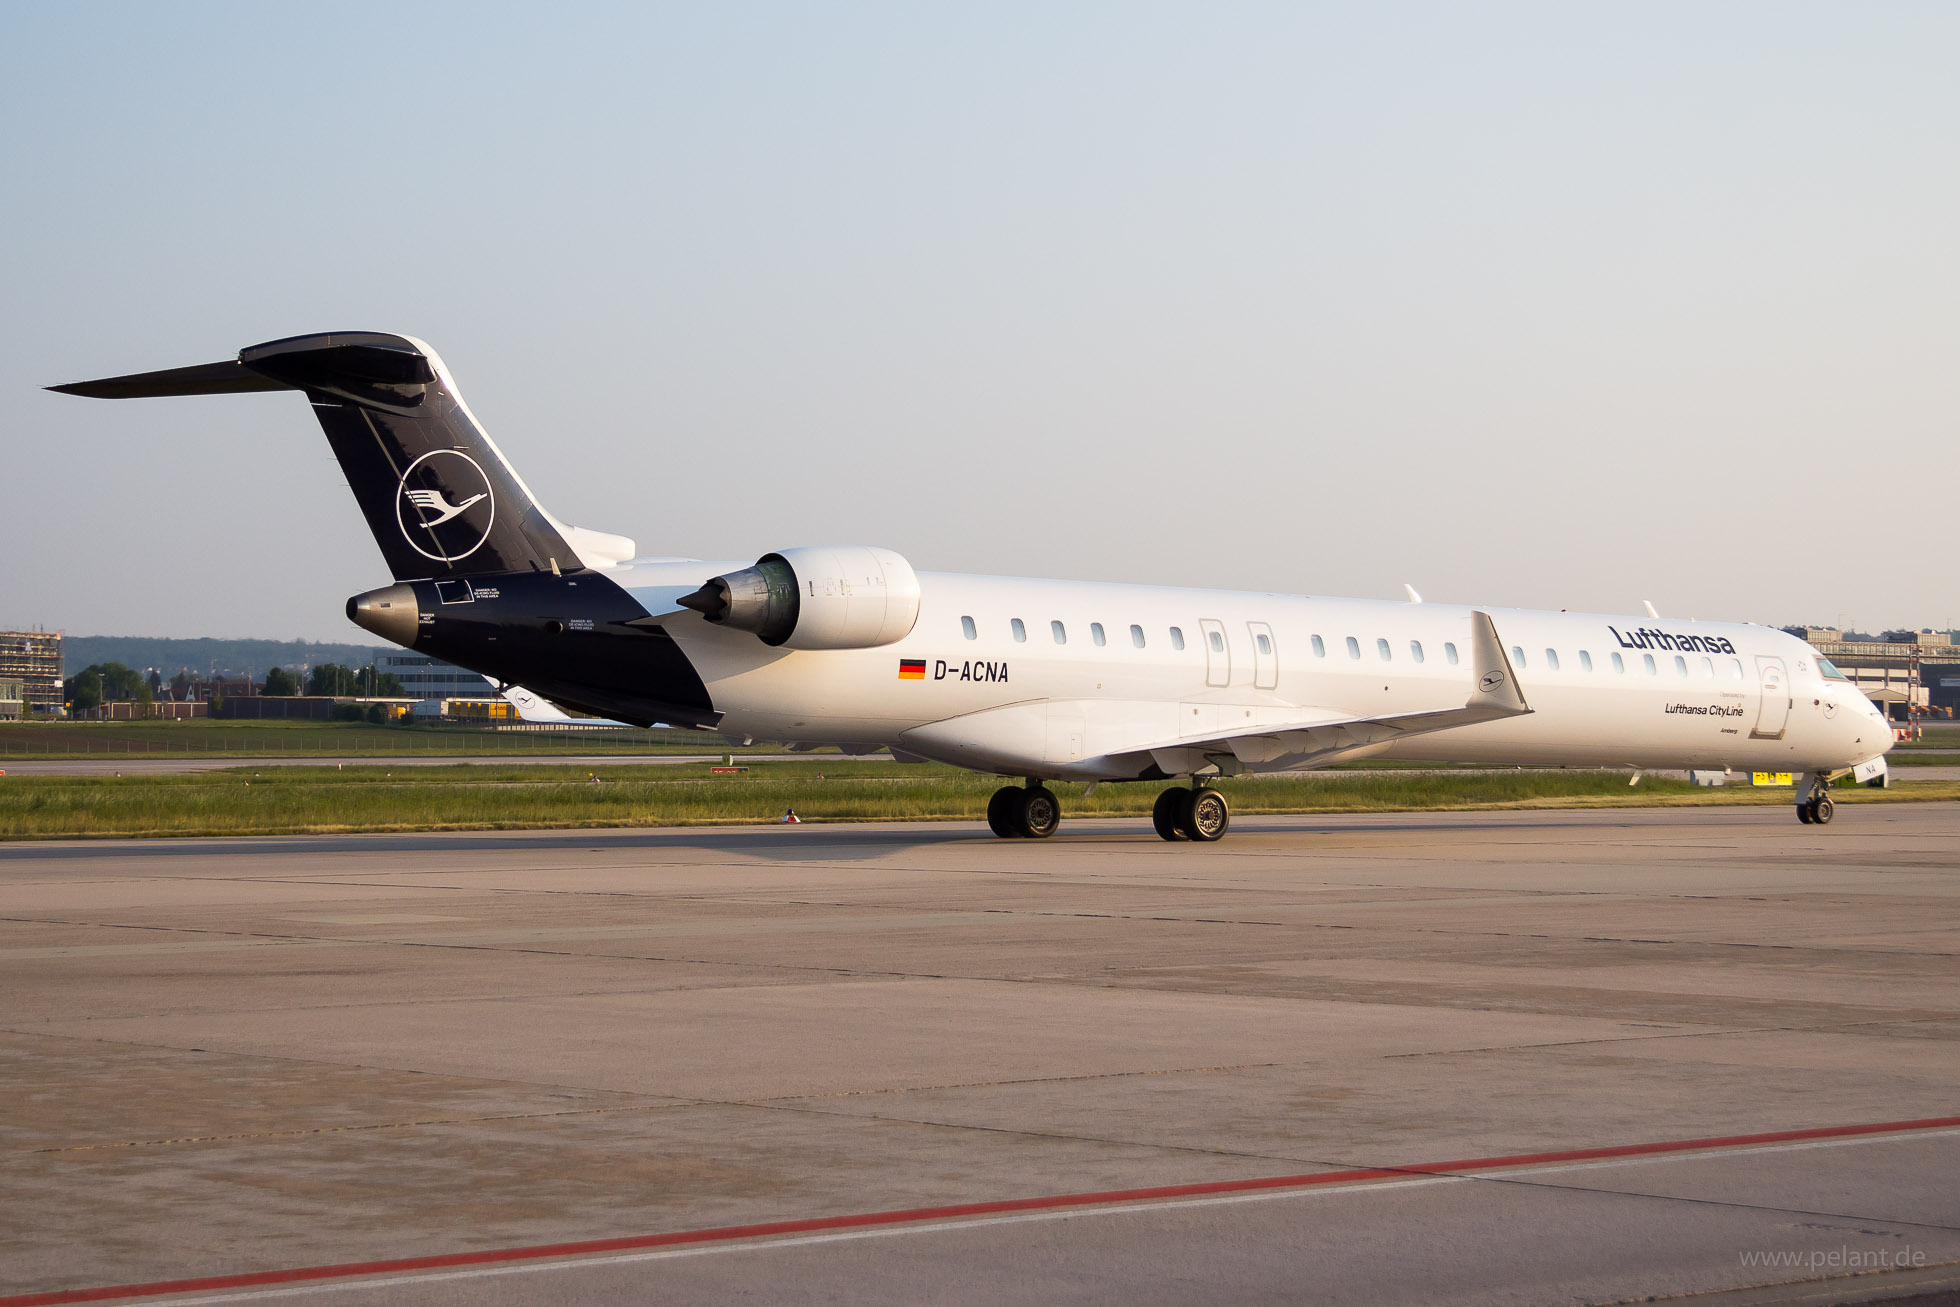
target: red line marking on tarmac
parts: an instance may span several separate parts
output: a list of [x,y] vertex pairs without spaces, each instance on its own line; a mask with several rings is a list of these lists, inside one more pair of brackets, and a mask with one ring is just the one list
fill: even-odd
[[1918,1120],[1838,1126],[1418,1164],[1002,1200],[541,1245],[46,1292],[0,1297],[0,1307],[37,1307],[319,1281],[393,1273],[436,1270],[902,1224],[1033,1211],[1320,1186],[1343,1183],[1775,1144],[1780,1143],[1960,1127],[1960,1115]]

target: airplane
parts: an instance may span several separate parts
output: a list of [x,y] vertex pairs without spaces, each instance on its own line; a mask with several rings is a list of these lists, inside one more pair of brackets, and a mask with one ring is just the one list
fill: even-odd
[[521,721],[528,724],[558,726],[572,725],[612,727],[630,725],[617,720],[587,716],[574,716],[544,697],[521,685],[510,685],[502,688],[502,697],[511,704]]
[[1300,770],[1369,757],[1503,764],[1793,772],[1798,819],[1829,824],[1834,780],[1883,784],[1891,727],[1857,688],[1803,640],[1755,624],[1570,613],[1395,601],[921,572],[892,549],[860,545],[783,547],[750,562],[638,556],[632,539],[565,524],[543,508],[470,411],[442,359],[420,339],[387,333],[335,332],[267,341],[221,362],[49,387],[67,395],[118,398],[298,390],[311,404],[395,581],[347,600],[347,617],[371,633],[585,713],[644,726],[662,722],[795,746],[836,745],[1020,779],[991,796],[988,824],[1002,838],[1051,837],[1063,816],[1051,782],[1169,782],[1153,807],[1154,830],[1167,841],[1214,842],[1230,828],[1229,802],[1211,782],[1219,776]]

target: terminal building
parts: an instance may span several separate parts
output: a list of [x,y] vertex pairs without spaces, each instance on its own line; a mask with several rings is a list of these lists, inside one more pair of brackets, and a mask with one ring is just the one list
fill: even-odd
[[65,702],[62,637],[58,632],[36,631],[0,631],[0,681],[18,682],[23,715],[53,716],[59,714]]

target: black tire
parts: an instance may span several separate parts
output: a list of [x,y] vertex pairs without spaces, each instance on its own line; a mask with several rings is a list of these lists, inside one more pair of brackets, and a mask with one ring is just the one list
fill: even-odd
[[1223,837],[1229,828],[1229,804],[1221,793],[1209,788],[1190,792],[1189,801],[1181,805],[1179,828],[1187,838],[1197,842],[1213,842]]
[[1058,828],[1061,816],[1059,803],[1055,795],[1044,787],[1034,786],[1018,792],[1015,810],[1017,833],[1026,838],[1044,839],[1053,835]]
[[1796,805],[1797,816],[1801,823],[1810,824],[1815,821],[1813,806],[1813,801],[1806,799]]
[[1834,817],[1834,802],[1827,796],[1820,796],[1816,801],[1812,821],[1816,824],[1829,824]]
[[1021,834],[1018,822],[1018,806],[1022,792],[1021,788],[1008,786],[998,789],[990,798],[987,811],[987,822],[994,835],[1003,838],[1018,838]]
[[1175,842],[1187,838],[1179,827],[1180,817],[1192,791],[1180,788],[1171,788],[1160,793],[1153,808],[1152,819],[1157,834],[1165,841]]

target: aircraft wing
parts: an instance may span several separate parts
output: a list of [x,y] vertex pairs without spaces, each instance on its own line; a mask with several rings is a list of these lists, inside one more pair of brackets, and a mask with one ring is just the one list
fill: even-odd
[[1218,762],[1226,752],[1247,767],[1268,770],[1292,769],[1368,751],[1401,738],[1528,714],[1532,710],[1518,685],[1515,674],[1487,612],[1472,611],[1471,690],[1462,707],[1375,716],[1311,713],[1292,723],[1269,723],[1151,745],[1144,749],[1167,774],[1184,774]]

